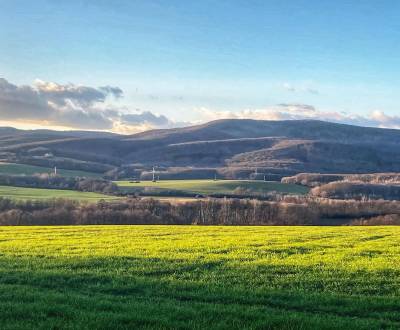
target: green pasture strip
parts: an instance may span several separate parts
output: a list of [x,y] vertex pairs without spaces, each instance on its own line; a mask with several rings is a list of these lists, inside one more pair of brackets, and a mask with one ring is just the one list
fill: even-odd
[[[54,172],[54,168],[50,168],[38,166],[21,164],[9,163],[4,163],[0,162],[0,174],[19,175],[24,175],[22,174],[29,175],[37,174],[50,173],[49,174]],[[103,176],[98,173],[89,172],[85,171],[72,170],[58,169],[57,170],[57,174],[62,176],[69,177],[86,177],[99,178]]]
[[118,197],[91,192],[83,192],[71,190],[48,189],[36,188],[31,188],[8,186],[0,186],[0,197],[21,200],[30,200],[59,199],[70,199],[82,201],[97,201],[103,199],[108,200],[115,199]]

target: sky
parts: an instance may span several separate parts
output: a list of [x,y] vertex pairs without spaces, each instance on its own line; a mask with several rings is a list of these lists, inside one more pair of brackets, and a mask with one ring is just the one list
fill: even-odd
[[316,119],[368,126],[400,128],[400,36],[400,1],[336,0],[279,0],[247,1],[235,0],[196,1],[172,0],[157,1],[49,0],[0,0],[0,125],[24,128],[39,128],[105,130],[128,134],[148,129],[185,126],[223,118],[249,118],[271,120],[294,119]]

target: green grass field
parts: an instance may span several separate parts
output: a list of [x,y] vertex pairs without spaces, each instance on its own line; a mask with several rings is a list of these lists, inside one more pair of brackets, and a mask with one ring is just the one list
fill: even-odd
[[400,329],[400,227],[209,227],[187,226],[75,226],[71,227],[0,227],[0,329],[257,329]]
[[285,184],[278,182],[250,181],[252,180],[216,180],[218,181],[210,180],[162,180],[158,182],[146,181],[142,181],[138,183],[132,183],[128,181],[115,181],[120,187],[131,188],[137,188],[150,187],[162,189],[175,190],[201,194],[232,194],[237,187],[241,187],[247,189],[251,189],[256,192],[265,193],[275,191],[281,193],[304,194],[308,192],[308,188],[302,186],[291,184]]
[[69,190],[48,189],[34,188],[17,187],[11,186],[0,186],[0,197],[21,200],[35,200],[54,199],[58,198],[63,199],[70,199],[82,201],[97,201],[103,199],[107,200],[112,199],[118,198],[114,196],[110,196],[98,193],[88,192],[84,192]]
[[[45,167],[29,165],[22,164],[6,163],[0,163],[0,174],[19,175],[26,174],[24,175],[29,175],[47,173],[53,173],[54,169]],[[62,176],[71,177],[85,177],[100,178],[102,175],[98,173],[71,170],[57,169],[57,174]]]

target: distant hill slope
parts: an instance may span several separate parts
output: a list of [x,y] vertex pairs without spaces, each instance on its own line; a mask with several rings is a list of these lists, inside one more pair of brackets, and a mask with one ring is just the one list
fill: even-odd
[[275,121],[254,120],[246,119],[227,119],[214,121],[201,125],[189,127],[165,130],[154,130],[141,133],[131,136],[135,139],[166,139],[169,141],[177,140],[186,141],[241,138],[260,137],[269,137],[271,136],[301,139],[347,141],[356,142],[354,141],[366,142],[366,137],[370,143],[371,139],[376,142],[389,142],[394,138],[399,144],[400,140],[400,130],[363,127],[312,120],[297,120]]
[[354,173],[394,171],[400,171],[400,130],[396,130],[362,127],[311,120],[290,121],[219,120],[200,125],[175,129],[155,130],[128,136],[107,133],[89,132],[22,131],[9,128],[0,128],[0,160],[40,165],[57,165],[61,168],[87,170],[102,172],[127,164],[134,164],[145,167],[155,165],[163,167],[203,167],[250,168],[259,167],[261,171],[268,172],[281,170],[286,173],[307,172],[339,172]]

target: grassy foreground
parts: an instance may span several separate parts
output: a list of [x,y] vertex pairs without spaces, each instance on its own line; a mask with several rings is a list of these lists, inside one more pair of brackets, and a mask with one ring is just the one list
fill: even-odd
[[400,328],[400,227],[223,227],[168,226],[76,226],[72,227],[0,227],[0,329],[52,328],[107,329],[143,328],[154,329],[367,329]]
[[21,200],[30,200],[59,199],[71,199],[81,201],[98,201],[102,199],[107,200],[112,199],[116,199],[117,197],[91,192],[84,192],[69,190],[49,189],[35,188],[31,188],[8,186],[0,186],[0,197]]
[[[17,175],[30,175],[48,173],[53,173],[54,169],[46,167],[30,165],[10,163],[4,163],[0,162],[0,174]],[[84,171],[72,170],[57,169],[58,175],[68,177],[81,177],[96,178],[100,178],[102,175],[98,173]]]
[[247,189],[251,189],[258,192],[265,193],[271,192],[273,191],[281,193],[306,194],[308,191],[307,187],[291,184],[285,184],[278,182],[268,182],[252,180],[216,180],[218,181],[210,180],[162,180],[157,182],[147,181],[142,181],[138,183],[134,183],[127,181],[116,181],[116,184],[121,187],[150,187],[162,189],[185,191],[186,192],[202,194],[232,194],[237,187],[241,187]]

